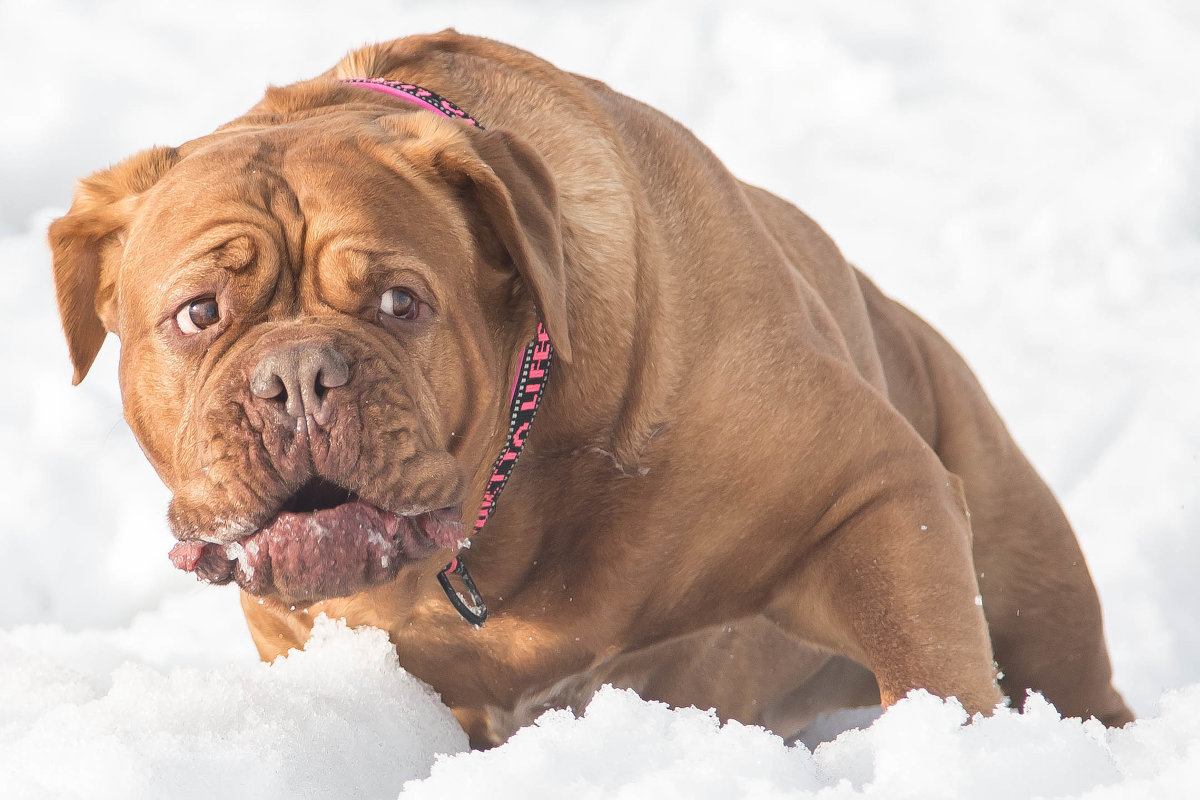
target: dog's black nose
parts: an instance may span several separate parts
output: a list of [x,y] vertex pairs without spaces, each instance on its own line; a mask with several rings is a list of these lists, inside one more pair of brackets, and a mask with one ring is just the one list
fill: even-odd
[[328,422],[332,407],[326,401],[326,390],[345,385],[349,379],[349,367],[345,358],[331,345],[323,343],[297,343],[276,348],[263,355],[253,369],[250,380],[250,388],[253,396],[266,400],[274,400],[284,405],[288,415],[297,419],[310,414],[320,424]]

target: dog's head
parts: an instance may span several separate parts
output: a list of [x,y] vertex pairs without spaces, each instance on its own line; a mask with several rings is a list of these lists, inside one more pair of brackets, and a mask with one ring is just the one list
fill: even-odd
[[86,374],[108,331],[121,339],[120,377],[126,419],[173,497],[169,511],[177,565],[215,581],[235,580],[252,592],[295,600],[342,596],[394,577],[401,564],[424,558],[465,538],[462,507],[473,517],[471,489],[494,457],[513,369],[540,316],[561,356],[569,360],[562,250],[554,181],[537,153],[504,132],[482,131],[417,109],[399,111],[355,100],[357,90],[330,85],[319,103],[259,112],[185,146],[148,150],[82,181],[70,212],[50,226],[56,289],[77,383]]

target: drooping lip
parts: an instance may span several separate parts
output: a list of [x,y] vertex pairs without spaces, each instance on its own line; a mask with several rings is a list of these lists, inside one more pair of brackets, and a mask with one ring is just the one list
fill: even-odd
[[465,532],[459,505],[406,515],[389,512],[357,498],[329,507],[310,510],[281,510],[265,526],[231,543],[218,544],[195,540],[180,541],[170,551],[171,562],[179,569],[195,573],[200,579],[220,585],[234,581],[249,593],[262,596],[277,595],[290,603],[346,596],[392,580],[402,565],[425,559],[441,549],[454,549],[464,546]]

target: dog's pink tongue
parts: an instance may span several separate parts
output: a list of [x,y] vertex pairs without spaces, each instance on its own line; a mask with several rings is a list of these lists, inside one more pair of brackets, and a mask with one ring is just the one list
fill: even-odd
[[354,503],[308,513],[281,513],[265,528],[253,537],[269,555],[275,589],[284,597],[307,599],[347,595],[395,577],[404,555],[399,542],[386,531],[390,516],[364,504]]
[[184,571],[194,571],[203,553],[204,543],[199,541],[178,542],[171,550],[169,557],[175,567]]

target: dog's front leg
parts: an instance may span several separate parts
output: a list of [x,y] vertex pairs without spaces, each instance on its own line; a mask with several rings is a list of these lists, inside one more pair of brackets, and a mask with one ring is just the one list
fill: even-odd
[[957,697],[968,711],[988,713],[1001,701],[990,640],[972,564],[970,525],[959,483],[930,454],[923,464],[915,465],[902,480],[895,469],[862,475],[849,495],[858,502],[805,554],[792,580],[777,597],[770,616],[800,638],[845,655],[869,667],[876,677],[885,708],[917,688],[945,697]]

